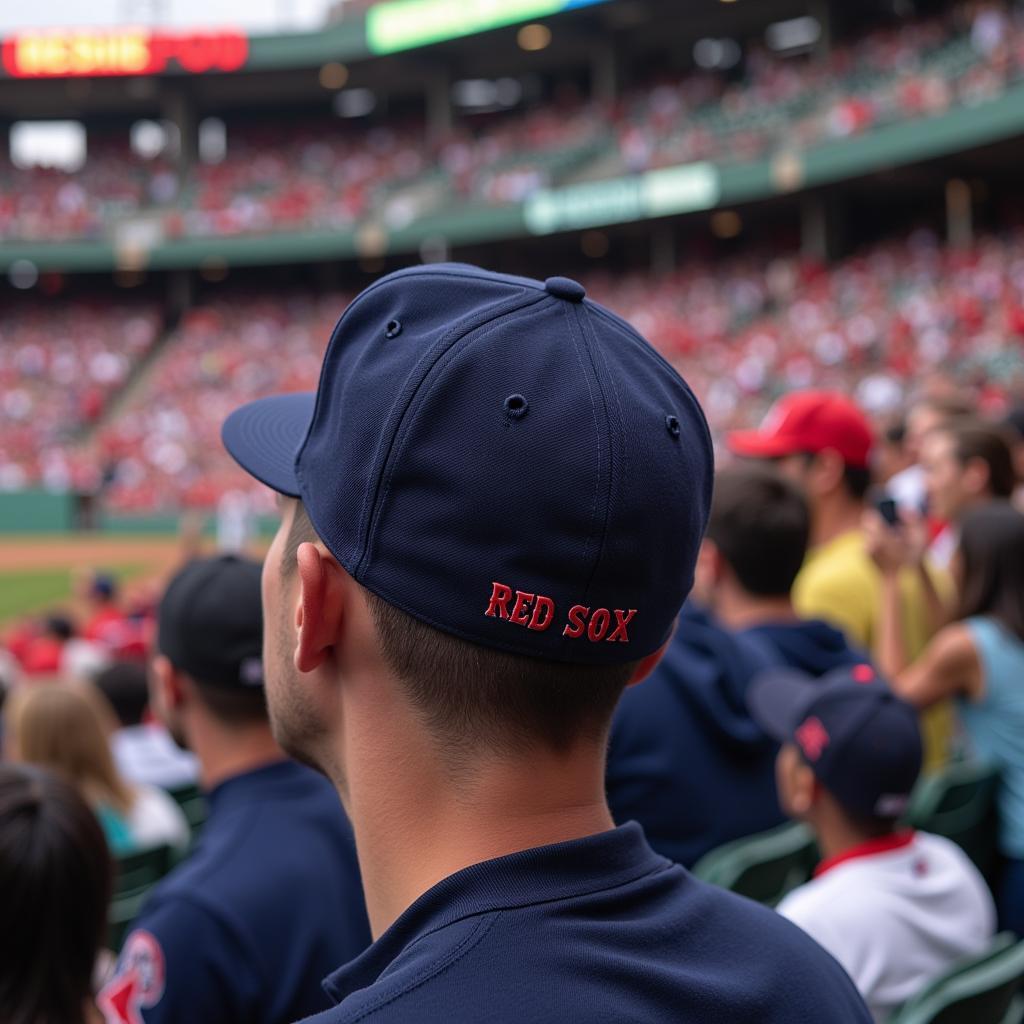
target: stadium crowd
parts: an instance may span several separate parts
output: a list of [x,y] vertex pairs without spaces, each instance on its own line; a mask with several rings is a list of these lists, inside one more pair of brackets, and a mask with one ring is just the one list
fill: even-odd
[[[720,419],[722,452],[704,541],[694,540],[695,585],[659,665],[621,698],[611,720],[605,786],[615,823],[640,822],[654,851],[695,870],[724,845],[799,820],[810,830],[821,864],[785,896],[777,910],[834,955],[880,1022],[945,972],[988,953],[998,927],[1024,936],[1024,706],[1017,687],[1024,667],[1024,515],[1018,507],[1024,459],[1024,412],[1010,407],[990,337],[1019,336],[1024,260],[1009,243],[989,241],[967,254],[915,243],[880,249],[827,275],[781,266],[759,278],[738,268],[715,279],[684,270],[658,298],[633,308],[635,323],[686,369],[702,334],[721,343],[742,324],[739,344],[722,367],[705,360],[704,398]],[[58,611],[8,629],[1,668],[4,766],[0,766],[0,886],[17,923],[0,942],[7,970],[0,985],[0,1017],[39,1024],[288,1021],[327,1009],[321,978],[365,949],[380,903],[363,904],[351,830],[327,782],[284,757],[275,739],[304,731],[270,730],[263,692],[267,673],[291,673],[292,654],[268,660],[262,629],[277,579],[293,579],[280,560],[297,557],[302,588],[320,579],[291,499],[261,583],[259,564],[237,555],[199,556],[190,548],[160,593],[127,600],[107,574],[83,581],[81,618]],[[151,473],[184,474],[215,446],[221,420],[239,401],[314,382],[338,299],[273,301],[209,306],[191,313],[167,359],[166,406],[144,389],[130,407],[124,453],[149,451],[148,414],[179,448]],[[993,824],[978,823],[964,849],[913,816],[921,778],[941,778],[951,765],[998,774]],[[769,394],[749,360],[770,360],[782,348],[777,400],[758,427],[735,411],[708,382],[733,379],[737,405]],[[124,888],[129,866],[157,852],[166,875],[141,903]],[[304,588],[295,666],[316,673],[323,659],[305,649],[301,622],[329,609]],[[69,967],[56,987],[34,966],[43,946]],[[955,361],[973,369],[938,389],[926,374]],[[51,880],[26,851],[46,848],[57,903],[42,899]],[[817,364],[790,365],[810,336]],[[364,886],[380,899],[380,880],[362,860]],[[208,794],[208,821],[193,814],[198,786]],[[617,293],[627,313],[638,284],[627,279]]]
[[364,125],[300,117],[273,123],[228,122],[226,155],[218,163],[198,163],[179,182],[162,155],[148,162],[125,152],[127,147],[101,137],[78,172],[0,167],[0,238],[51,239],[103,236],[119,220],[141,212],[163,211],[163,230],[167,237],[229,235],[326,227],[353,227],[368,215],[390,227],[402,227],[418,217],[469,201],[491,204],[518,203],[540,188],[579,178],[587,180],[700,160],[748,160],[858,134],[880,126],[974,105],[1002,94],[1024,72],[1024,17],[1018,4],[982,0],[954,6],[941,16],[903,22],[835,47],[828,55],[785,57],[761,45],[750,47],[738,77],[735,68],[695,71],[628,88],[611,104],[583,97],[570,87],[525,110],[459,115],[449,135],[428,142],[423,122]]
[[[779,394],[813,385],[853,393],[885,433],[922,379],[936,375],[935,388],[949,387],[940,378],[966,381],[985,414],[1006,411],[1024,392],[1024,234],[1009,227],[1001,236],[983,236],[967,249],[944,246],[926,231],[870,247],[828,268],[793,257],[746,257],[721,263],[685,262],[671,275],[592,273],[582,279],[591,294],[633,323],[687,376],[705,408],[716,438],[754,423]],[[184,508],[214,508],[232,494],[258,512],[270,510],[265,493],[252,486],[217,444],[217,422],[246,396],[311,388],[330,329],[348,300],[344,294],[299,292],[255,295],[225,285],[221,297],[191,309],[112,417],[104,417],[85,443],[74,443],[75,432],[103,411],[105,399],[159,334],[155,312],[122,306],[70,307],[64,313],[28,303],[4,331],[12,337],[0,386],[5,432],[0,447],[0,484],[10,490],[35,482],[60,489],[68,482],[86,492],[101,490],[106,503],[117,511],[146,512]],[[89,387],[89,367],[114,378]],[[60,373],[42,372],[59,357]],[[79,402],[66,400],[68,381]],[[44,445],[31,443],[44,427]],[[91,417],[79,411],[86,399]]]

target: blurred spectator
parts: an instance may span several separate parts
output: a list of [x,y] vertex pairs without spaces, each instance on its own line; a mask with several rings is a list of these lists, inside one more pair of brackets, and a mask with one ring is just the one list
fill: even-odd
[[777,910],[805,930],[840,962],[859,989],[877,1021],[886,1021],[896,1008],[962,959],[982,953],[988,946],[994,932],[995,911],[985,882],[965,853],[947,838],[900,828],[899,822],[921,769],[922,745],[915,709],[894,696],[866,665],[838,670],[819,680],[788,670],[758,678],[748,694],[755,719],[782,745],[778,759],[779,795],[788,814],[811,825],[823,858],[812,881],[788,894]]
[[90,606],[90,613],[82,632],[85,638],[103,643],[108,646],[115,646],[117,633],[123,628],[125,616],[118,603],[118,586],[116,578],[112,575],[104,572],[97,572],[87,584],[85,594]]
[[997,799],[999,814],[999,848],[1006,861],[998,896],[1001,924],[1024,936],[1024,689],[1020,686],[1024,673],[1024,516],[1005,501],[994,501],[968,511],[961,524],[959,548],[952,567],[961,593],[956,621],[942,629],[916,661],[907,650],[901,628],[902,604],[895,596],[897,572],[914,554],[903,533],[876,523],[872,527],[871,550],[885,576],[885,591],[881,664],[893,676],[896,691],[920,709],[953,696],[958,715],[977,756],[998,766],[1002,777]]
[[1014,497],[1016,505],[1024,510],[1024,404],[1013,405],[1005,420],[1008,437],[1012,444],[1014,459],[1014,463],[1018,484]]
[[864,663],[868,656],[850,646],[843,633],[819,619],[800,619],[792,603],[791,590],[805,558],[810,532],[810,512],[805,498],[796,486],[775,472],[754,464],[722,468],[716,474],[712,507],[698,572],[706,581],[700,588],[719,621],[725,626],[769,646],[780,662],[816,677],[836,668]]
[[625,689],[613,719],[606,770],[606,790],[613,818],[619,824],[634,820],[642,825],[649,842],[659,854],[690,867],[703,855],[725,842],[779,825],[783,819],[776,797],[773,765],[777,746],[751,718],[745,704],[746,687],[756,674],[779,662],[771,649],[748,638],[731,634],[691,603],[684,608],[665,656],[643,684]]
[[887,484],[912,467],[913,462],[906,443],[906,422],[901,419],[886,426],[882,431],[878,439],[874,456],[874,474],[879,484]]
[[[781,472],[804,489],[811,508],[811,550],[793,588],[793,601],[799,615],[823,619],[845,632],[848,642],[877,657],[882,625],[883,578],[866,547],[862,523],[866,506],[865,499],[871,481],[869,463],[873,440],[871,427],[859,408],[842,394],[807,391],[787,396],[770,412],[760,430],[735,432],[729,436],[729,446],[737,455],[774,462]],[[902,570],[898,580],[904,643],[915,656],[922,650],[945,611],[923,553],[913,566]],[[941,763],[946,757],[950,733],[949,709],[942,709],[929,720],[929,766]]]
[[[157,656],[153,663],[154,706],[173,734],[195,752],[209,797],[209,818],[190,858],[157,886],[147,901],[125,945],[146,941],[164,967],[162,991],[137,1007],[138,1019],[148,1024],[189,1020],[190,1024],[277,1024],[305,1017],[330,1005],[320,982],[338,963],[352,960],[370,940],[351,829],[329,781],[286,758],[271,735],[263,688],[260,565],[231,555],[191,561],[172,579],[159,606]],[[133,960],[122,955],[116,975],[102,992],[99,1005],[113,1008],[129,999],[139,983]],[[122,1019],[110,1013],[110,1024]]]
[[112,866],[102,830],[73,785],[33,766],[0,764],[0,901],[4,909],[4,926],[0,931],[0,1019],[9,1024],[99,1024],[93,996],[92,982],[94,966],[106,939],[108,906],[112,887]]
[[137,662],[117,662],[95,676],[95,685],[109,703],[116,717],[117,725],[110,738],[111,748],[118,771],[129,783],[150,785],[171,790],[197,783],[198,765],[194,756],[179,747],[162,724],[145,720],[149,699],[146,668]]
[[928,554],[939,565],[947,568],[956,549],[958,525],[968,510],[995,499],[1010,499],[1014,493],[1017,481],[1011,444],[1003,430],[998,426],[971,419],[956,419],[934,429],[922,441],[921,451],[929,513],[944,523],[944,530],[933,540]]
[[75,783],[100,820],[113,855],[118,856],[157,845],[187,846],[189,829],[181,810],[167,794],[154,787],[129,785],[117,772],[109,749],[100,712],[84,691],[54,683],[14,692],[5,706],[6,755],[15,762],[40,765],[53,770]]
[[924,468],[921,464],[923,443],[928,434],[955,419],[973,415],[975,410],[970,404],[958,398],[945,398],[932,397],[921,399],[911,406],[907,416],[904,440],[904,454],[910,465],[888,479],[882,478],[888,492],[903,510],[919,515],[926,511],[927,494]]
[[20,649],[20,660],[25,673],[30,676],[51,676],[57,674],[60,670],[65,647],[74,635],[74,627],[70,618],[63,613],[53,612],[44,618],[36,635],[29,635]]

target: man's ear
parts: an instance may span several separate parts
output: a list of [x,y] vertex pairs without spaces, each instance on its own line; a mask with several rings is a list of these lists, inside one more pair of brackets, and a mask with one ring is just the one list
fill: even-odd
[[159,654],[152,659],[148,676],[150,708],[159,720],[166,722],[169,715],[177,712],[185,701],[185,689],[183,680],[168,658]]
[[789,793],[789,801],[794,814],[801,817],[810,812],[820,796],[822,791],[816,776],[810,767],[801,760],[794,763],[791,778],[791,787]]
[[293,661],[297,670],[304,673],[311,672],[322,664],[335,644],[341,627],[345,602],[343,572],[331,555],[316,544],[307,542],[299,546],[297,553],[299,584],[299,595],[295,621],[297,638]]
[[648,655],[639,662],[628,682],[626,686],[632,686],[642,682],[651,674],[665,653],[671,641],[671,635],[668,640],[652,654]]

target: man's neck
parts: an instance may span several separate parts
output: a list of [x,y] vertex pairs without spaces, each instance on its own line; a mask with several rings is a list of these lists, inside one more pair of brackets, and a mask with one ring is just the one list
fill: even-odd
[[847,533],[861,529],[864,510],[864,504],[843,494],[836,494],[820,500],[814,509],[811,544],[816,547],[826,544]]
[[828,861],[862,845],[873,837],[853,827],[840,816],[830,816],[813,824],[821,861]]
[[272,736],[269,725],[260,724],[243,728],[227,729],[207,720],[201,724],[195,723],[189,730],[189,745],[199,762],[201,782],[205,790],[209,791],[229,779],[286,759],[285,755]]
[[714,611],[716,616],[723,626],[731,630],[736,631],[768,623],[789,623],[799,621],[789,595],[770,597],[755,596],[733,587],[722,587],[716,595]]
[[349,777],[341,788],[353,822],[371,930],[376,939],[419,897],[445,878],[469,866],[515,852],[592,835],[615,827],[604,796],[603,746],[562,757],[536,752],[529,756],[473,767],[471,776],[453,785],[451,775],[423,761],[421,771],[411,772],[407,763],[400,774],[386,770],[383,763],[396,758],[384,758],[379,769],[366,765],[361,777]]

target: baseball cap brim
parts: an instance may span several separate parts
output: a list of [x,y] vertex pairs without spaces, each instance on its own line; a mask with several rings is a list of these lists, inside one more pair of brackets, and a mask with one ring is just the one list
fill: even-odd
[[288,497],[300,497],[296,470],[296,456],[307,434],[315,406],[315,391],[274,396],[249,403],[229,414],[222,427],[222,441],[229,454],[251,475],[274,490]]
[[751,683],[746,696],[747,705],[754,720],[769,736],[781,743],[789,742],[821,690],[820,683],[804,673],[790,669],[772,669],[758,675]]
[[726,442],[728,448],[733,454],[748,458],[778,458],[795,454],[803,450],[797,440],[791,437],[784,437],[768,434],[755,430],[735,431],[727,435]]

